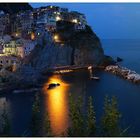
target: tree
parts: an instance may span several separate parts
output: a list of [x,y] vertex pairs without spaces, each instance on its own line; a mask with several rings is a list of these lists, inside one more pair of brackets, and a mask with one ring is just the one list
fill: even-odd
[[87,121],[86,119],[87,125],[87,130],[86,135],[89,136],[95,136],[96,128],[96,120],[94,108],[92,102],[92,97],[90,96],[88,100],[87,113]]
[[113,96],[110,100],[108,97],[108,96],[105,97],[104,108],[104,114],[102,118],[102,128],[103,132],[102,130],[104,136],[118,136],[120,135],[120,131],[119,122],[121,116],[118,110],[117,100],[116,97]]
[[69,114],[71,121],[71,125],[68,129],[68,136],[76,136],[74,137],[81,136],[85,136],[85,131],[84,127],[85,129],[84,125],[85,127],[84,121],[84,117],[81,109],[82,107],[82,98],[80,97],[78,97],[77,103],[75,103],[74,98],[71,96],[70,95],[69,107],[70,105]]

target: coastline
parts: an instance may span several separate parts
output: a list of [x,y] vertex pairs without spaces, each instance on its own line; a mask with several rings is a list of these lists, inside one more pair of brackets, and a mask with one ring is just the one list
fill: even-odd
[[129,69],[128,68],[117,65],[110,65],[106,67],[105,70],[107,72],[109,72],[115,75],[122,77],[122,78],[132,82],[132,83],[139,84],[140,84],[140,74],[136,73],[136,72]]

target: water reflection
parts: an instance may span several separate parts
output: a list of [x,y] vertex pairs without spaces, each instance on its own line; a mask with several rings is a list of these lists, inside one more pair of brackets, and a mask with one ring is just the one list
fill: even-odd
[[[45,96],[46,99],[45,100],[46,111],[48,111],[49,116],[51,125],[52,133],[56,136],[65,135],[68,125],[68,95],[67,93],[69,88],[69,84],[68,84],[63,81],[62,80],[60,75],[53,75],[53,76],[49,78],[48,82],[45,84],[43,89]],[[61,85],[53,89],[46,89],[48,88],[48,84],[50,84],[51,83],[58,83]]]

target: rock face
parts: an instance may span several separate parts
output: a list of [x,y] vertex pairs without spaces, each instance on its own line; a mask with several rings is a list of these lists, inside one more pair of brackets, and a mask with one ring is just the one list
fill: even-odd
[[33,67],[38,70],[41,70],[45,68],[51,68],[55,66],[61,66],[70,65],[71,63],[71,58],[72,48],[68,46],[62,46],[64,47],[57,45],[56,45],[53,43],[47,43],[47,45],[43,47],[43,48],[39,46],[35,48],[35,49],[29,57],[27,57],[25,61],[24,62],[24,63]]
[[84,30],[75,31],[72,26],[73,25],[68,25],[71,23],[69,23],[62,22],[58,24],[59,28],[58,27],[57,33],[60,34],[60,37],[63,42],[69,43],[72,49],[72,54],[71,60],[73,65],[83,65],[90,64],[97,65],[101,63],[103,61],[104,57],[104,53],[99,39],[89,26],[87,24]]
[[66,46],[60,47],[62,46],[47,46],[41,51],[39,56],[40,56],[38,60],[37,58],[34,62],[35,67],[41,69],[43,69],[45,67],[50,67],[59,66],[70,65],[71,63],[71,55],[72,49],[70,47]]
[[76,41],[71,45],[73,46],[75,50],[74,55],[74,62],[72,62],[76,65],[84,65],[91,64],[96,65],[100,64],[103,60],[103,58],[104,54],[102,49],[101,46],[100,41],[97,39],[93,38],[93,36],[86,36],[86,34],[84,35],[79,35],[77,39],[77,43]]
[[[36,47],[35,49],[28,58],[25,59],[28,60],[24,63],[29,64],[37,69],[42,69],[48,67],[46,68],[51,68],[55,66],[75,65],[76,65],[80,66],[90,64],[97,65],[101,63],[103,61],[104,57],[104,53],[99,39],[92,31],[89,27],[84,30],[85,31],[73,32],[67,32],[67,30],[64,32],[61,31],[61,34],[59,33],[60,31],[57,31],[57,32],[63,41],[63,45],[55,43],[51,40],[46,41],[45,45]],[[64,34],[65,38],[67,33],[67,38],[64,39],[63,36]],[[48,39],[48,34],[43,37],[47,38],[45,37],[47,36]]]

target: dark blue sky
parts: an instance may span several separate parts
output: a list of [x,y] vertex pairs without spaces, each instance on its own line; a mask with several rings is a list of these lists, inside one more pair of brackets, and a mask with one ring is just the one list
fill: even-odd
[[102,39],[140,39],[140,3],[115,3],[52,3],[29,3],[34,7],[38,7],[46,5],[57,5],[57,6],[69,8],[69,10],[76,10],[80,12],[85,14],[87,18],[88,23],[99,37]]

